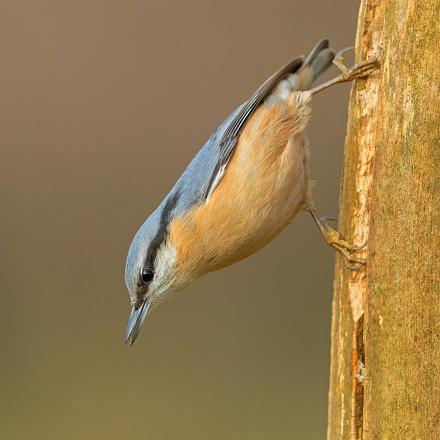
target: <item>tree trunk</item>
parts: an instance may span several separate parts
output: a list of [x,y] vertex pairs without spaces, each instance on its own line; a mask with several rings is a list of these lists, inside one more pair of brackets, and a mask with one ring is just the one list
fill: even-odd
[[351,96],[340,207],[340,232],[356,245],[368,241],[365,254],[369,260],[366,268],[356,272],[349,271],[338,257],[334,287],[328,440],[383,439],[434,440],[440,437],[440,0],[362,0],[356,42],[357,61],[373,57],[382,47],[381,68],[367,80],[360,80],[354,85]]

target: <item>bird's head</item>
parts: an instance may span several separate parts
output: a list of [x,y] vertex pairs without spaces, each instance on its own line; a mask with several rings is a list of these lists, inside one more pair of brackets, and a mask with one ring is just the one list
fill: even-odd
[[139,333],[140,328],[149,311],[155,307],[167,297],[169,293],[182,287],[176,276],[176,269],[177,253],[176,248],[169,236],[170,207],[165,205],[158,208],[139,229],[132,242],[128,253],[125,271],[125,280],[129,292],[132,308],[125,335],[125,342],[132,345]]

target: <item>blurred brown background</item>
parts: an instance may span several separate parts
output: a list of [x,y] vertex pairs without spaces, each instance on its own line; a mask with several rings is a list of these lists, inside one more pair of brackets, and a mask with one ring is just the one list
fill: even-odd
[[[10,1],[0,3],[0,76],[1,290],[0,439],[121,439],[125,438],[178,439],[321,439],[325,438],[329,356],[333,254],[323,243],[311,219],[303,213],[269,246],[244,262],[201,279],[194,286],[161,306],[145,323],[137,343],[130,349],[121,343],[130,307],[123,277],[126,253],[134,232],[165,195],[195,153],[219,122],[283,63],[309,50],[323,35],[330,38],[335,49],[353,44],[358,3],[342,1],[192,1],[171,3],[147,1]],[[316,97],[310,133],[316,205],[321,214],[337,215],[339,176],[345,127],[348,90],[345,85]]]

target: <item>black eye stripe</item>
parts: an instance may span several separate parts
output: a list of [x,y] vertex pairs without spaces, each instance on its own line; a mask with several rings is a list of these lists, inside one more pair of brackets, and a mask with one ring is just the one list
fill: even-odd
[[172,212],[178,202],[180,195],[179,190],[167,199],[167,200],[161,213],[159,228],[156,234],[150,243],[147,254],[140,273],[138,276],[136,291],[139,298],[143,298],[148,291],[149,283],[153,280],[155,271],[154,268],[154,264],[157,253],[162,243],[166,238],[167,230],[171,217]]
[[165,239],[167,231],[168,226],[171,218],[171,214],[179,199],[181,193],[177,192],[167,200],[162,211],[160,221],[160,225],[158,230],[155,236],[151,242],[149,248],[144,267],[152,268],[154,272],[154,264],[157,252],[160,246]]

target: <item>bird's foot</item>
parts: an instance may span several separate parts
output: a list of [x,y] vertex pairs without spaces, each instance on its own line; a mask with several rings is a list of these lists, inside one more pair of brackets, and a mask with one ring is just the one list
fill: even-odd
[[356,64],[350,68],[348,68],[341,62],[342,69],[341,80],[340,82],[348,82],[352,81],[356,79],[360,79],[368,77],[374,70],[376,70],[380,63],[380,58],[376,56],[375,58],[362,62]]
[[323,233],[323,237],[327,244],[331,246],[339,252],[344,258],[344,262],[347,267],[353,270],[358,270],[365,266],[367,262],[366,259],[355,256],[356,252],[360,251],[365,247],[366,243],[364,245],[360,246],[353,245],[342,238],[339,232],[331,228],[327,224],[327,230]]
[[309,90],[312,96],[334,85],[368,77],[371,73],[379,67],[380,63],[380,54],[372,59],[358,63],[349,68],[347,68],[343,62],[343,58],[341,52],[348,50],[348,48],[342,50],[336,55],[334,64],[343,72],[338,76]]
[[339,252],[344,258],[344,262],[347,267],[353,270],[358,270],[365,266],[368,260],[355,256],[356,253],[364,249],[367,243],[365,242],[363,245],[359,246],[354,245],[343,239],[340,233],[332,228],[328,223],[329,220],[335,221],[336,219],[325,217],[318,217],[314,209],[309,207],[309,211],[320,230],[323,237],[327,244],[331,246]]

